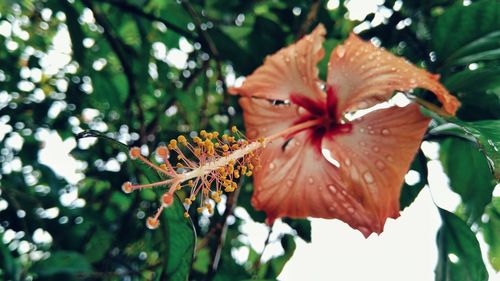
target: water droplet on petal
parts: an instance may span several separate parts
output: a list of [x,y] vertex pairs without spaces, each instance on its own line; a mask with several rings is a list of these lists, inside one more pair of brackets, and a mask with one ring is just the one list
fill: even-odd
[[379,152],[380,150],[381,149],[377,146],[373,146],[372,149],[374,152]]
[[360,128],[359,131],[360,133],[364,133],[365,131],[365,129],[364,128]]
[[308,178],[308,183],[311,184],[315,183],[314,182],[314,179],[311,177]]
[[297,141],[295,141],[295,146],[297,146],[297,147],[301,145],[301,143]]
[[351,162],[349,158],[346,158],[345,161],[344,161],[347,166],[350,166],[351,164]]
[[386,158],[388,161],[392,162],[393,161],[393,157],[391,155],[387,155]]
[[378,160],[376,162],[376,166],[379,170],[383,170],[385,167],[385,165],[382,161]]
[[374,179],[371,173],[369,172],[365,172],[363,175],[363,177],[366,182],[366,183],[370,184],[374,182]]
[[374,128],[371,126],[367,126],[368,130],[372,130]]
[[382,129],[381,133],[383,134],[381,135],[390,135],[390,130],[388,129]]
[[375,132],[374,130],[370,130],[369,133],[370,134],[372,135],[376,133]]
[[330,212],[334,212],[335,210],[336,209],[332,206],[330,206],[329,209]]
[[339,58],[342,58],[345,54],[346,50],[344,46],[339,46],[336,48],[336,52]]
[[272,170],[275,168],[275,165],[272,161],[269,165],[269,169]]
[[294,181],[290,179],[288,180],[287,181],[287,185],[291,187],[293,185]]
[[328,185],[328,189],[333,193],[337,193],[335,192],[337,191],[334,185]]
[[354,212],[354,208],[350,207],[348,209],[347,207],[347,212],[351,214],[355,213]]
[[366,142],[362,141],[360,141],[360,145],[362,146],[366,146]]

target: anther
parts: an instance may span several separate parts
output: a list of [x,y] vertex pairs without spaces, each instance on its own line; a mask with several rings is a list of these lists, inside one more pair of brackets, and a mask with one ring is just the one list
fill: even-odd
[[157,155],[163,158],[168,158],[169,154],[169,152],[167,148],[168,147],[163,146],[159,146],[158,148],[157,146],[156,153]]
[[133,190],[132,184],[130,182],[126,182],[125,183],[124,182],[122,186],[122,190],[124,193],[128,193],[127,194],[132,192]]
[[134,160],[138,158],[141,154],[140,149],[139,147],[132,147],[129,152],[129,155],[132,160]]
[[167,207],[171,205],[172,204],[174,199],[172,194],[170,193],[164,193],[162,196],[161,201],[163,205],[163,206]]
[[158,228],[159,224],[159,220],[157,218],[153,217],[148,217],[146,222],[146,226],[150,229],[154,229]]

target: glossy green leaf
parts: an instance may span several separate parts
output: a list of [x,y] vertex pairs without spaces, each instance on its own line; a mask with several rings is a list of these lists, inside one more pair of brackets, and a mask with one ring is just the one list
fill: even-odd
[[464,222],[454,214],[443,209],[439,208],[439,212],[442,219],[442,225],[437,236],[437,240],[439,255],[438,264],[436,268],[436,281],[484,281],[488,280],[488,274],[482,259],[480,247],[478,242],[474,234]]
[[188,280],[194,256],[194,250],[196,242],[196,235],[191,220],[184,218],[184,207],[179,198],[176,196],[173,205],[163,210],[160,228],[161,227],[164,239],[164,248],[163,253],[164,257],[167,261],[164,276],[166,276],[167,280],[178,281],[183,281]]
[[414,185],[410,185],[405,182],[401,190],[400,199],[400,210],[402,210],[409,206],[415,199],[423,188],[427,183],[427,178],[428,174],[427,167],[427,159],[420,149],[412,163],[410,167],[410,171],[414,171],[419,173],[419,180]]
[[461,196],[465,209],[465,214],[467,218],[467,222],[471,224],[475,222],[480,218],[484,211],[485,206],[490,203],[492,196],[492,192],[495,184],[492,176],[488,169],[488,164],[483,154],[471,143],[464,140],[454,138],[450,138],[442,142],[440,148],[440,159],[444,169],[450,180],[450,185],[453,191],[457,192]]
[[[485,156],[491,172],[496,180],[500,181],[500,155],[499,151],[500,147],[500,121],[496,120],[489,120],[470,122],[466,122],[453,118],[448,118],[448,121],[460,127],[458,131],[456,126],[451,126],[447,124],[436,127],[430,131],[430,135],[454,135],[469,139],[476,143],[477,147]],[[431,113],[432,116],[439,119],[441,117]]]
[[465,64],[487,59],[498,59],[500,54],[498,51],[499,43],[498,39],[500,35],[500,3],[495,0],[482,0],[465,7],[460,1],[453,7],[449,9],[437,19],[432,35],[432,45],[437,55],[439,61],[444,62],[445,65],[449,65],[461,63]]

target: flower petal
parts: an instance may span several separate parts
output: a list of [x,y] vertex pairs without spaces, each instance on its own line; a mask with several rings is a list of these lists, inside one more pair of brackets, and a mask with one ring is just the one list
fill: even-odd
[[458,100],[447,91],[438,81],[439,75],[434,75],[413,65],[406,60],[362,40],[352,33],[344,44],[336,47],[330,56],[327,84],[332,86],[335,90],[339,100],[338,113],[353,111],[357,109],[370,107],[376,103],[387,100],[396,91],[407,91],[419,87],[432,91],[443,105],[446,112],[454,115],[459,105]]
[[337,134],[323,139],[323,148],[329,150],[333,158],[338,160],[340,164],[339,172],[350,195],[360,202],[365,210],[373,217],[374,223],[371,227],[372,231],[379,233],[383,230],[383,225],[388,217],[395,218],[399,216],[399,197],[404,178],[415,155],[428,125],[429,119],[424,117],[420,112],[418,106],[413,103],[403,108],[393,107],[372,112],[352,122],[352,130],[350,134]]
[[244,111],[243,114],[247,138],[254,140],[260,137],[265,137],[282,131],[293,125],[294,121],[299,118],[298,106],[291,104],[283,104],[275,105],[268,100],[248,97],[241,97],[239,102]]
[[311,98],[320,98],[325,96],[318,87],[318,71],[316,67],[317,63],[324,57],[324,51],[322,45],[326,31],[321,24],[310,34],[305,36],[297,42],[289,46],[266,58],[264,64],[258,68],[246,79],[241,87],[228,89],[230,93],[245,96],[251,96],[275,100],[288,100],[291,93],[305,96]]
[[300,132],[287,142],[282,139],[276,140],[264,149],[262,153],[266,160],[262,162],[264,166],[254,174],[254,193],[252,199],[252,203],[256,209],[264,210],[271,221],[284,216],[298,218],[308,217],[337,218],[347,223],[352,227],[358,229],[366,236],[380,229],[373,229],[377,222],[375,217],[354,197],[341,177],[338,168],[326,160],[323,155],[317,153],[310,141],[312,130]]

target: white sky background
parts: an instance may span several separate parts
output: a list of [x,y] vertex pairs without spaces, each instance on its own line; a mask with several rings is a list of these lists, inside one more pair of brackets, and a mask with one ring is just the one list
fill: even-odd
[[[441,223],[440,218],[427,186],[411,206],[401,213],[401,217],[395,220],[390,219],[386,224],[384,232],[379,236],[373,234],[367,239],[344,223],[337,220],[312,219],[312,243],[305,243],[300,238],[296,239],[297,249],[279,277],[279,280],[289,281],[300,280],[382,280],[386,281],[415,280],[433,280],[437,257],[436,235]],[[40,161],[53,168],[55,172],[65,177],[69,182],[75,184],[84,176],[79,171],[82,167],[68,153],[78,145],[72,137],[63,142],[56,132],[45,130],[40,135],[46,145],[39,153]],[[429,163],[429,180],[433,197],[438,205],[453,212],[459,201],[459,197],[448,189],[448,181],[437,158],[438,146],[425,142],[422,147],[428,158],[433,159]],[[258,251],[262,251],[267,232],[264,225],[253,222],[241,210],[235,214],[247,220],[242,229],[246,242]],[[346,3],[350,11],[350,19],[363,19],[367,13],[377,11],[377,5],[383,4],[384,0],[352,0]],[[47,65],[44,70],[49,72],[68,63],[68,50],[51,50],[49,61],[55,65]],[[168,52],[164,50],[158,56],[165,57],[165,61],[180,68],[185,64],[186,54],[181,50],[173,49]],[[282,253],[281,246],[276,242],[267,247],[263,257],[267,258]],[[56,46],[68,46],[69,38],[66,30],[62,30],[61,36],[55,38],[67,42],[56,44]],[[244,261],[249,252],[243,248],[233,253],[235,258]],[[290,232],[289,228],[278,222],[275,226],[275,235],[279,232]],[[495,274],[488,262],[485,262],[492,280],[500,280],[500,276]],[[329,0],[328,8],[337,8],[338,0]],[[486,258],[487,246],[479,236],[483,254]],[[77,190],[73,189],[71,200],[77,200]],[[84,147],[90,145],[87,141],[81,141],[79,145]],[[177,51],[182,54],[175,58],[171,57]],[[163,48],[155,48],[155,52],[160,52]],[[495,195],[499,195],[498,185]]]

